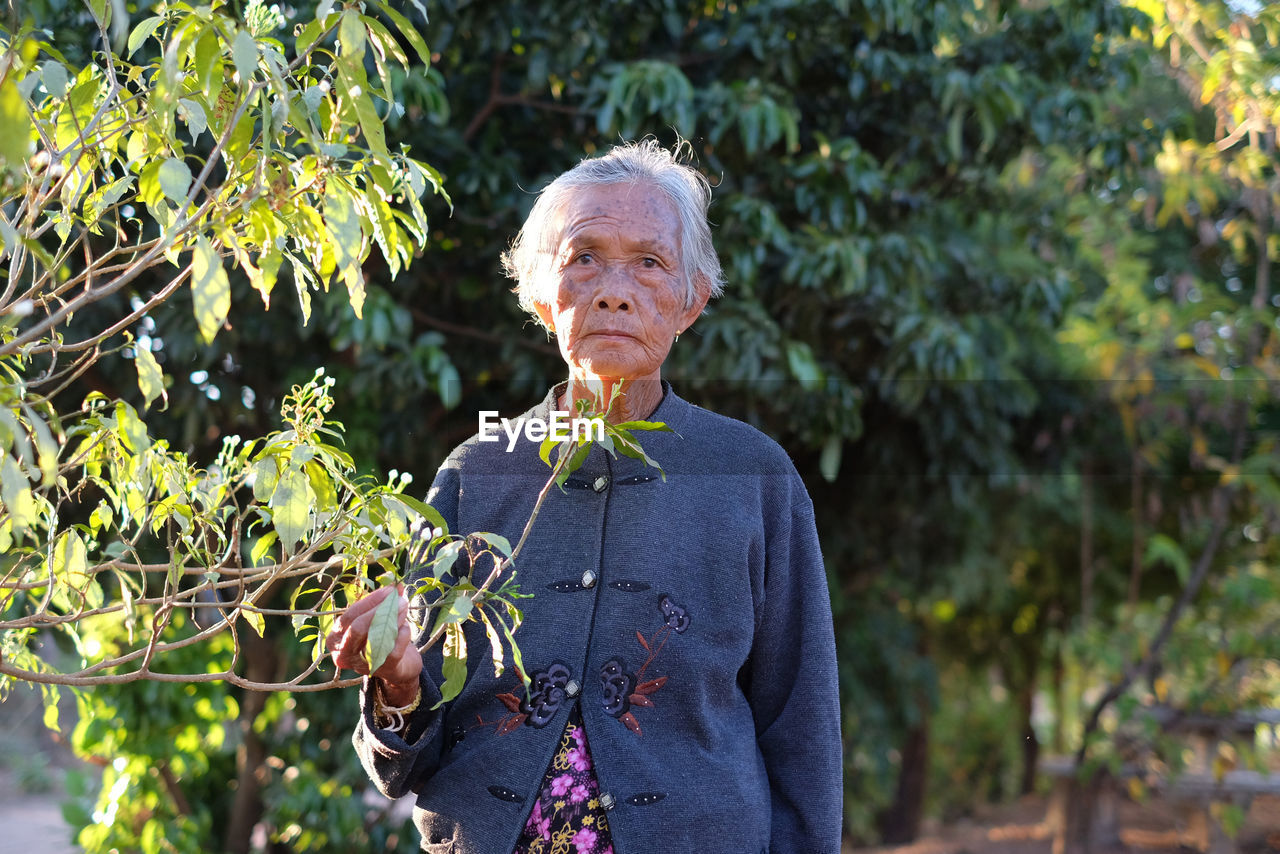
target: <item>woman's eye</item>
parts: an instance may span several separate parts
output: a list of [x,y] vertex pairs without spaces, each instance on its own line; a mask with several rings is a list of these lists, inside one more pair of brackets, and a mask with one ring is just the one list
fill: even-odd
[[642,259],[642,265],[647,268],[654,268],[658,266],[658,261],[654,258],[650,257],[646,257]]
[[583,253],[575,258],[575,263],[582,265],[594,262],[594,256],[590,253]]

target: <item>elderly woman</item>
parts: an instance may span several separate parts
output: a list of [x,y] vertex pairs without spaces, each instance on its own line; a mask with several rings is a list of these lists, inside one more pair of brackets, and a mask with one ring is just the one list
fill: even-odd
[[[441,656],[416,652],[405,614],[396,650],[365,684],[354,744],[373,781],[389,798],[416,792],[415,818],[425,851],[458,854],[667,851],[736,854],[840,851],[841,759],[836,665],[830,607],[810,498],[784,450],[753,427],[690,405],[661,380],[661,367],[672,346],[722,286],[706,216],[711,193],[704,178],[660,146],[648,140],[578,164],[543,190],[505,261],[522,303],[557,337],[569,377],[522,417],[545,420],[619,384],[623,393],[610,418],[662,421],[674,432],[644,434],[645,449],[667,474],[596,447],[562,492],[552,490],[517,563],[526,617],[517,637],[530,682],[527,692],[517,675],[474,666],[462,694],[440,708]],[[534,442],[522,439],[514,448],[473,438],[452,452],[436,476],[428,499],[455,532],[491,531],[516,540],[549,473]],[[350,606],[328,640],[337,664],[367,673],[361,652],[381,591]],[[471,624],[468,642],[483,649],[481,627]]]

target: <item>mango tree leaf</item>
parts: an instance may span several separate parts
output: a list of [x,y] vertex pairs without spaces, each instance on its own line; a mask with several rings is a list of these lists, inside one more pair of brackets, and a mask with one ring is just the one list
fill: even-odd
[[450,542],[439,548],[432,562],[432,574],[438,579],[443,577],[452,568],[464,544],[464,540],[458,539]]
[[230,308],[230,290],[229,281],[218,254],[208,239],[202,235],[197,237],[193,256],[192,281],[194,312],[200,334],[206,344],[211,343],[225,321]]
[[467,671],[467,650],[465,637],[460,624],[451,624],[446,627],[444,638],[443,657],[443,673],[445,681],[441,688],[442,699],[435,707],[456,697],[460,692],[465,682]]
[[828,482],[834,482],[838,474],[842,456],[843,442],[839,436],[831,436],[825,444],[822,451],[819,465],[823,478]]
[[484,532],[477,532],[470,535],[471,536],[480,539],[499,551],[505,556],[510,556],[512,547],[508,539],[501,535]]
[[141,21],[134,29],[127,40],[127,52],[126,56],[131,57],[141,46],[145,40],[155,32],[164,22],[164,18],[160,16],[154,16]]
[[[491,658],[493,664],[495,677],[500,677],[504,670],[504,665],[501,641],[501,637],[487,612],[482,607],[479,611],[490,646]],[[497,619],[496,615],[493,619]]]
[[442,516],[432,506],[410,496],[401,494],[394,497],[421,516],[433,528],[438,528],[447,534],[449,529]]
[[163,373],[158,363],[148,347],[135,343],[135,363],[138,374],[138,384],[145,400],[144,409],[149,407],[152,402],[158,397],[164,397],[167,405],[167,392],[164,385]]
[[1180,544],[1165,534],[1155,533],[1149,540],[1143,560],[1143,565],[1148,567],[1161,562],[1169,564],[1174,570],[1180,582],[1185,585],[1189,578],[1191,570],[1190,560]]
[[125,446],[135,454],[140,454],[146,451],[150,446],[151,442],[145,426],[133,408],[126,403],[120,401],[116,408],[116,423]]
[[188,166],[181,160],[177,158],[168,158],[159,166],[158,179],[160,187],[165,196],[176,204],[184,204],[192,182],[192,174]]
[[36,506],[27,477],[23,474],[19,465],[12,456],[5,454],[0,460],[0,498],[18,530],[24,530],[36,522],[37,518]]
[[305,535],[309,528],[311,501],[311,496],[307,478],[303,472],[294,468],[289,468],[282,475],[276,485],[270,501],[270,506],[273,511],[273,523],[286,552],[292,551],[294,547]]
[[263,615],[256,610],[240,609],[239,612],[240,616],[252,627],[259,637],[264,637],[265,629],[265,621]]
[[66,531],[59,538],[50,556],[50,571],[55,579],[78,589],[82,586],[87,576],[88,567],[86,545],[76,531]]
[[258,66],[258,47],[253,37],[245,30],[239,30],[234,39],[232,47],[232,57],[242,84],[246,84],[257,70]]
[[443,625],[454,625],[462,623],[470,615],[473,605],[468,590],[456,586],[447,596],[437,614],[432,631],[432,635]]
[[278,539],[276,532],[270,531],[265,534],[255,542],[250,551],[251,562],[253,566],[257,566],[263,563],[268,554],[271,547]]
[[41,80],[47,92],[55,98],[60,98],[65,95],[68,83],[67,69],[59,62],[51,60],[44,63],[41,67]]
[[387,595],[375,609],[367,638],[367,643],[364,651],[370,674],[376,672],[384,663],[393,650],[396,642],[399,629],[399,612],[401,598],[396,590],[392,589],[391,594]]

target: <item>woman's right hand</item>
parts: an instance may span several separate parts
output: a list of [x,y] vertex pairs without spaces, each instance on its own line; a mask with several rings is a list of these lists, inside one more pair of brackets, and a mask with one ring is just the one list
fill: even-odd
[[335,621],[333,629],[327,636],[326,645],[336,666],[340,669],[351,669],[366,676],[370,674],[364,652],[374,613],[387,596],[398,595],[401,601],[398,613],[398,630],[395,645],[385,661],[372,675],[381,681],[384,701],[390,706],[403,706],[412,703],[419,689],[419,675],[423,667],[421,655],[413,643],[408,618],[408,601],[403,595],[403,586],[382,588],[352,603]]

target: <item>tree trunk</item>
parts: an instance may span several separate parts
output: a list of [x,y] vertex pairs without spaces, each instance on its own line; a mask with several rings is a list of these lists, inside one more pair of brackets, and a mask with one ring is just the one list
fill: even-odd
[[1120,845],[1116,808],[1117,798],[1113,780],[1104,772],[1100,772],[1086,783],[1073,778],[1069,783],[1065,820],[1061,833],[1054,839],[1053,854],[1095,854]]
[[1133,516],[1132,531],[1131,563],[1127,605],[1130,614],[1134,613],[1139,603],[1142,566],[1145,549],[1142,477],[1142,460],[1140,451],[1135,445],[1131,455],[1132,466],[1131,499]]
[[1017,696],[1021,734],[1022,770],[1019,791],[1020,795],[1027,795],[1034,792],[1040,748],[1032,722],[1036,684],[1033,668],[1029,677],[1024,680],[1018,689]]
[[1087,626],[1091,619],[1093,608],[1093,590],[1094,574],[1093,543],[1094,527],[1093,514],[1092,475],[1090,466],[1086,463],[1081,472],[1081,521],[1080,544],[1081,602],[1082,624]]
[[[261,817],[263,810],[261,791],[266,772],[266,746],[254,728],[254,723],[263,709],[268,696],[266,692],[246,691],[240,702],[238,725],[241,739],[237,752],[237,770],[236,791],[228,821],[224,846],[228,854],[249,854],[253,829]],[[274,681],[279,658],[272,638],[260,638],[254,631],[243,631],[240,638],[246,662],[245,678],[259,682]]]
[[877,824],[882,843],[892,845],[906,844],[915,840],[919,834],[922,816],[928,770],[928,729],[926,720],[908,732],[902,751],[902,761],[894,802],[877,816]]
[[1063,642],[1059,639],[1054,645],[1052,676],[1052,688],[1054,707],[1054,719],[1052,741],[1052,749],[1054,754],[1061,755],[1065,754],[1066,748],[1065,716],[1067,707],[1065,693],[1065,668],[1063,648]]

